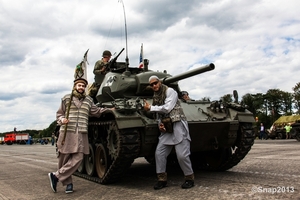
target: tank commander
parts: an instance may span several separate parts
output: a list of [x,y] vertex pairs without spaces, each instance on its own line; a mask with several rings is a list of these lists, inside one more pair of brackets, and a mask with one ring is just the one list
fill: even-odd
[[[66,185],[65,193],[73,193],[73,187],[72,174],[77,170],[81,163],[85,153],[85,155],[89,154],[88,131],[88,117],[91,116],[100,117],[101,113],[102,113],[110,108],[101,108],[95,105],[91,97],[85,95],[85,89],[88,84],[87,80],[82,78],[74,79],[74,84],[72,94],[68,94],[63,97],[59,108],[56,114],[57,122],[60,127],[59,132],[59,136],[57,141],[58,159],[58,171],[50,173],[48,175],[53,192],[57,192],[57,183],[61,182],[64,187]],[[114,108],[109,109],[113,110]]]
[[89,96],[95,98],[102,82],[103,82],[105,75],[108,71],[108,68],[107,68],[111,57],[112,55],[110,51],[108,50],[104,50],[102,54],[102,59],[97,61],[95,64],[93,72],[95,75],[95,81],[91,86],[89,90]]
[[98,74],[100,74],[105,75],[107,72],[107,66],[110,59],[112,55],[110,51],[109,50],[105,50],[102,55],[102,59],[97,61],[95,64],[93,72],[95,75]]
[[149,79],[150,86],[154,92],[153,99],[153,104],[151,105],[144,99],[144,108],[146,111],[155,112],[158,122],[158,126],[161,133],[159,137],[159,141],[155,152],[156,170],[158,181],[154,186],[155,190],[161,189],[167,186],[167,173],[166,171],[167,157],[170,153],[174,145],[179,164],[184,174],[185,178],[185,182],[180,186],[184,189],[190,188],[194,186],[194,175],[190,158],[190,143],[191,139],[189,133],[188,124],[184,113],[179,101],[177,92],[173,89],[161,83],[161,82],[157,76],[151,76]]

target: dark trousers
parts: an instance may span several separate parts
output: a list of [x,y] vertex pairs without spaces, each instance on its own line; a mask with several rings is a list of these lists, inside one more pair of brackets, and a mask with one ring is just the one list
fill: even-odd
[[265,139],[265,132],[264,131],[260,131],[260,139]]

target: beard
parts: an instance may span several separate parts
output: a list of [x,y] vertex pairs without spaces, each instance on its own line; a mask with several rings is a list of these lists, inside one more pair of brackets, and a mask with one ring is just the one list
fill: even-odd
[[84,90],[82,91],[81,92],[76,89],[74,89],[73,92],[73,96],[77,97],[79,100],[84,99],[86,95]]
[[153,105],[163,105],[164,103],[164,101],[166,97],[166,91],[168,87],[166,85],[162,84],[161,84],[158,90],[159,91],[155,91],[153,97]]

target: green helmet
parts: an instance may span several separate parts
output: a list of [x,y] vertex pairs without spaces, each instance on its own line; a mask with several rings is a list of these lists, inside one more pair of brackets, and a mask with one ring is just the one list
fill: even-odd
[[110,51],[106,50],[103,52],[102,58],[103,57],[110,57],[112,55]]

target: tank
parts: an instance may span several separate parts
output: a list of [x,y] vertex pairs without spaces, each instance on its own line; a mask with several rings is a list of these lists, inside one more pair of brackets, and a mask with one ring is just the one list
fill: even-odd
[[[143,98],[152,103],[153,92],[149,85],[148,80],[150,76],[157,75],[164,84],[175,89],[179,95],[181,91],[179,86],[178,81],[210,71],[216,67],[213,63],[173,76],[165,71],[153,71],[148,69],[148,60],[144,60],[144,68],[128,67],[127,62],[117,62],[114,60],[110,65],[110,71],[105,76],[96,96],[98,106],[109,107],[116,107],[113,111],[110,110],[102,114],[101,118],[89,118],[89,142],[90,154],[84,158],[84,159],[75,175],[98,183],[105,184],[112,183],[118,181],[121,177],[132,164],[136,158],[143,157],[151,164],[155,163],[154,154],[160,133],[156,121],[151,113],[143,110]],[[187,118],[191,139],[191,157],[193,168],[215,171],[222,171],[227,170],[238,164],[247,154],[250,150],[254,142],[255,136],[253,126],[255,121],[252,113],[243,106],[237,102],[237,93],[235,90],[234,95],[236,99],[234,102],[226,103],[218,100],[214,101],[185,101],[181,100],[181,105]],[[174,151],[168,158],[168,164],[177,162]],[[95,80],[101,80],[96,75]]]
[[293,123],[291,124],[292,128],[290,132],[292,138],[296,139],[299,143],[300,141],[300,120],[296,120],[295,123]]
[[280,117],[275,121],[274,122],[269,130],[267,130],[268,138],[275,139],[289,139],[287,138],[286,137],[286,131],[285,126],[288,124],[290,124],[292,128],[290,132],[290,138],[297,139],[299,142],[300,140],[300,115],[290,115],[288,116],[282,116]]

